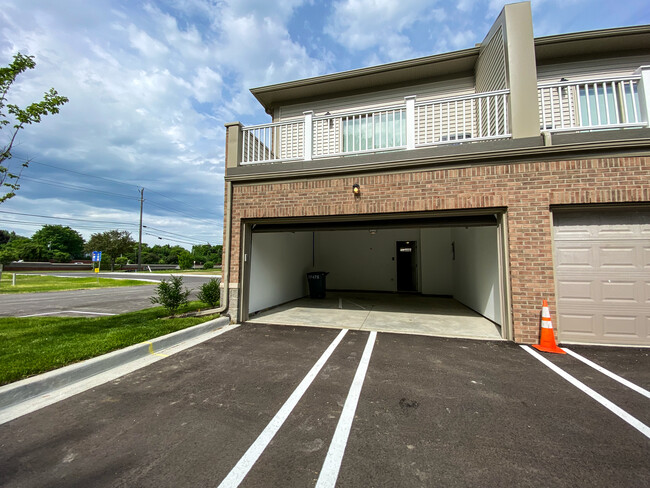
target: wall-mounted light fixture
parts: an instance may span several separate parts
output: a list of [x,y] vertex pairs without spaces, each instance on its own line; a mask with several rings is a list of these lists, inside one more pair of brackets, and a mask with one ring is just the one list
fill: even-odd
[[374,235],[378,232],[374,229],[370,229],[372,230],[369,230],[370,235]]
[[352,187],[353,193],[355,196],[356,197],[360,196],[360,186],[358,183],[354,183]]
[[[332,129],[334,125],[334,120],[333,118],[329,118],[328,124],[330,129]],[[331,115],[329,111],[327,111],[324,115],[328,117],[332,116]]]

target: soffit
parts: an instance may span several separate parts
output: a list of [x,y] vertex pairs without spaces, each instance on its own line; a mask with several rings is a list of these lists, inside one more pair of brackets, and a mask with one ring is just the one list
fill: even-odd
[[470,49],[360,69],[251,89],[252,93],[268,112],[277,106],[289,103],[296,103],[342,96],[355,93],[377,91],[402,86],[413,85],[448,78],[453,75],[472,74],[479,51],[478,47]]
[[614,53],[618,55],[639,53],[646,54],[650,51],[650,25],[638,26],[590,31],[535,38],[535,53],[538,64],[548,64],[562,62],[562,58],[597,57]]
[[[370,92],[452,78],[456,76],[472,74],[479,54],[479,47],[469,49],[376,66],[255,88],[250,91],[269,113],[277,106],[331,98],[366,92]],[[535,39],[535,56],[538,64],[562,62],[562,58],[591,57],[611,53],[647,53],[650,48],[650,25],[581,32],[543,37]]]

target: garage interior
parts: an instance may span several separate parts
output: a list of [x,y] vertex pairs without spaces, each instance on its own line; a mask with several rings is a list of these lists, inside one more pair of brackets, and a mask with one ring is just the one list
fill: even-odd
[[[244,234],[244,264],[245,286],[241,303],[243,320],[255,323],[342,328],[498,340],[509,338],[504,302],[502,214],[492,213],[487,215],[380,220],[325,222],[246,223]],[[307,272],[326,271],[326,298],[309,298]]]

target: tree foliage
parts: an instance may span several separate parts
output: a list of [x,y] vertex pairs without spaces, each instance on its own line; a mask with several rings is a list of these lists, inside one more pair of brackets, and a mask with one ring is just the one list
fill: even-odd
[[78,232],[67,226],[57,225],[44,225],[41,229],[35,232],[32,237],[32,241],[45,247],[53,253],[58,252],[68,254],[72,259],[84,257],[84,239]]
[[185,251],[180,254],[179,253],[178,260],[179,268],[182,269],[191,269],[193,266],[194,260],[192,256],[188,251]]
[[133,246],[136,244],[128,231],[111,230],[105,232],[92,234],[88,242],[85,247],[86,252],[90,253],[94,251],[102,251],[102,259],[107,257],[110,262],[112,272],[114,269],[115,261],[120,255],[125,254],[132,250]]
[[7,163],[12,157],[12,149],[18,132],[26,126],[35,123],[40,123],[43,116],[59,113],[59,107],[68,102],[68,97],[59,95],[53,87],[45,93],[42,100],[31,104],[23,108],[16,105],[7,103],[8,92],[18,76],[28,69],[34,69],[35,65],[34,57],[17,53],[10,64],[6,67],[0,68],[0,129],[7,129],[9,132],[5,146],[0,148],[0,203],[14,196],[19,187],[18,181],[24,168],[28,166],[29,162],[22,163],[18,172],[11,171]]

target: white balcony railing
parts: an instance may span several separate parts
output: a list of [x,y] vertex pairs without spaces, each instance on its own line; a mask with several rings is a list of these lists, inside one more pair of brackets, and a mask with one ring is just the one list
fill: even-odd
[[266,162],[299,160],[304,158],[304,120],[265,124],[247,127],[243,129],[242,150],[242,163],[262,163]]
[[406,97],[403,104],[369,111],[350,112],[341,114],[316,116],[306,111],[304,119],[245,127],[242,130],[242,164],[248,164],[303,160],[407,149],[443,144],[469,142],[510,137],[508,118],[508,90],[415,103],[415,97]]
[[567,81],[549,84],[539,84],[538,89],[538,96],[541,130],[550,132],[598,130],[608,128],[621,128],[644,127],[648,125],[642,116],[638,89],[641,75],[622,78],[612,78],[584,81]]
[[497,91],[439,100],[417,103],[415,107],[415,126],[416,146],[421,146],[497,139],[510,137],[508,121],[508,90]]

